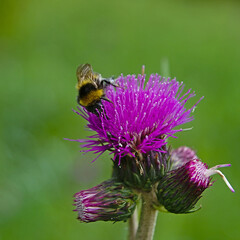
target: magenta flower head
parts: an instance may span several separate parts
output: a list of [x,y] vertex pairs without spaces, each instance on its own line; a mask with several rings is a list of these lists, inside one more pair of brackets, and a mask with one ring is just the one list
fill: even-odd
[[[232,192],[234,192],[234,190],[221,171],[217,170],[218,168],[223,167],[232,166],[229,164],[218,165],[209,169],[206,164],[201,162],[199,159],[195,158],[186,162],[186,163],[177,169],[173,170],[169,172],[160,180],[157,191],[157,197],[160,204],[159,209],[174,213],[187,213],[195,211],[194,209],[195,205],[200,198],[203,191],[212,185],[211,176],[215,174],[219,174],[223,179]],[[185,152],[189,153],[188,151]]]
[[77,209],[73,210],[78,212],[78,219],[82,222],[86,222],[86,223],[98,221],[126,221],[132,214],[136,206],[136,203],[138,196],[123,184],[115,181],[113,178],[109,180],[105,181],[98,185],[92,188],[87,190],[83,190],[79,192],[74,195],[75,199],[75,205]]
[[[102,106],[104,110],[99,115],[91,113],[79,108],[80,112],[76,112],[85,118],[88,122],[87,128],[96,132],[96,134],[91,135],[88,140],[74,140],[82,143],[81,147],[87,148],[84,152],[93,152],[98,154],[97,158],[107,150],[113,155],[113,159],[115,171],[114,175],[120,177],[120,180],[128,184],[135,179],[133,185],[138,185],[134,175],[143,180],[142,186],[148,181],[153,182],[151,177],[158,179],[161,175],[160,172],[165,172],[167,170],[167,164],[168,154],[166,145],[168,137],[175,137],[174,134],[183,130],[174,128],[178,126],[194,119],[190,114],[197,104],[195,104],[189,109],[185,108],[185,103],[192,97],[196,95],[189,90],[183,94],[183,84],[174,80],[162,78],[156,74],[152,74],[146,83],[145,75],[138,75],[138,78],[131,74],[126,77],[120,76],[116,81],[119,87],[115,87],[109,86],[106,92],[106,96],[110,101],[102,101]],[[133,175],[128,177],[125,175],[127,168]]]

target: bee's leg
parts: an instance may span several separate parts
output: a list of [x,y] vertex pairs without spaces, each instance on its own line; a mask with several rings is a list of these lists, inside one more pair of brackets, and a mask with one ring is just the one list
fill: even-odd
[[112,77],[110,78],[104,78],[102,79],[102,83],[104,83],[108,85],[111,85],[115,87],[119,87],[119,85],[115,83],[115,79]]
[[95,114],[95,115],[99,116],[99,114],[103,112],[103,106],[101,102],[102,101],[99,101],[97,102],[93,105],[87,106],[85,107],[87,111],[88,111]]
[[107,101],[111,103],[113,103],[111,100],[104,96],[102,96],[101,99]]
[[[90,106],[87,106],[86,109],[90,112],[91,112],[97,116],[98,116],[98,117],[102,115],[102,114],[105,115],[106,120],[107,119],[109,119],[105,111],[104,107],[101,102],[100,100],[98,103],[97,101],[94,105]],[[106,100],[111,101],[108,99],[103,99]]]

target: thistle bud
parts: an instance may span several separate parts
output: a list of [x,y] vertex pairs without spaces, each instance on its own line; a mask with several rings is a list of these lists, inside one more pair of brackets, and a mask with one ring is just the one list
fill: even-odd
[[234,190],[221,171],[217,170],[217,168],[231,166],[228,164],[218,165],[209,169],[205,163],[202,163],[199,159],[195,159],[189,161],[184,165],[177,169],[171,171],[166,174],[160,181],[157,191],[157,197],[160,204],[160,209],[164,209],[169,212],[176,213],[186,213],[193,212],[195,205],[200,198],[203,191],[212,185],[210,176],[214,174],[219,174],[223,179],[231,191],[234,192]]
[[189,161],[198,158],[194,150],[190,148],[185,146],[182,146],[176,149],[172,150],[171,155],[171,170],[177,169],[185,164]]
[[126,221],[132,214],[136,206],[136,203],[138,196],[130,189],[121,183],[117,182],[113,179],[105,181],[98,185],[92,188],[87,190],[83,190],[79,192],[74,195],[75,199],[74,202],[77,209],[73,210],[78,212],[78,218],[81,222],[85,222],[106,221]]

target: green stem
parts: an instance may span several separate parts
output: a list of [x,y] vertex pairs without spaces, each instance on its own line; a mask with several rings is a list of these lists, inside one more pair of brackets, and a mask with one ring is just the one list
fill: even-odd
[[158,210],[154,209],[153,204],[154,195],[153,191],[149,193],[142,193],[142,205],[140,221],[136,237],[135,239],[138,240],[152,240],[153,238],[156,222]]
[[137,206],[135,210],[134,211],[134,212],[129,220],[129,231],[128,240],[134,240],[136,235],[136,233],[138,226],[138,215]]

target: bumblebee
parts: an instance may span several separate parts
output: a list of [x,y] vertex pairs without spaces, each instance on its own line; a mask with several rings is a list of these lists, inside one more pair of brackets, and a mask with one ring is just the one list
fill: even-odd
[[78,82],[76,88],[77,86],[78,94],[77,101],[81,106],[85,107],[87,111],[91,112],[98,115],[98,113],[102,112],[102,100],[108,101],[111,102],[105,95],[105,91],[108,86],[111,85],[115,87],[119,87],[115,83],[114,79],[112,78],[102,78],[101,74],[94,72],[93,71],[92,66],[89,64],[81,64],[77,69],[76,75],[77,75]]

